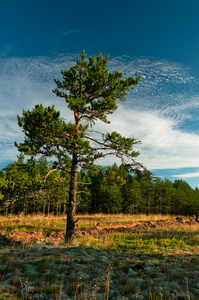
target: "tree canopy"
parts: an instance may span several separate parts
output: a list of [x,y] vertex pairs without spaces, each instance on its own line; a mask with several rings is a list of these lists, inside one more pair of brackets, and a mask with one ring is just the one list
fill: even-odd
[[[191,216],[195,215],[197,220],[199,210],[199,188],[192,189],[186,182],[177,179],[173,182],[167,179],[157,178],[146,176],[146,170],[141,171],[140,174],[128,172],[123,164],[118,167],[115,163],[111,166],[104,167],[100,166],[95,166],[93,170],[86,171],[82,169],[78,171],[77,203],[78,201],[77,214],[87,213],[91,214],[96,213],[114,213],[137,214],[141,213],[150,214],[156,214],[187,215]],[[68,202],[68,195],[70,175],[62,171],[52,172],[44,181],[45,176],[52,168],[52,162],[47,161],[47,159],[42,157],[36,159],[24,161],[24,157],[21,153],[17,161],[9,164],[5,168],[0,171],[0,212],[5,215],[22,213],[27,214],[43,213],[45,215],[53,214],[59,216],[66,213],[66,209]],[[149,194],[145,192],[148,189]]]

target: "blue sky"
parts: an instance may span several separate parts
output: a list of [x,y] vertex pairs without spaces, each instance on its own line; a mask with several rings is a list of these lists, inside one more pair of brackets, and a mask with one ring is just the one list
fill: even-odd
[[[142,78],[139,86],[129,93],[126,102],[118,105],[118,110],[110,117],[111,123],[108,127],[98,122],[97,127],[106,131],[118,130],[123,135],[136,137],[143,142],[139,147],[141,154],[138,159],[149,169],[159,176],[166,177],[172,180],[179,179],[185,180],[194,188],[199,186],[199,20],[198,16],[199,6],[199,0],[174,0],[170,1],[156,0],[125,1],[115,0],[98,1],[90,0],[57,1],[53,0],[0,0],[0,102],[1,106],[0,117],[0,167],[4,167],[9,162],[16,159],[18,153],[14,146],[14,140],[22,141],[23,135],[18,127],[16,114],[22,114],[22,109],[32,109],[35,104],[42,103],[46,105],[55,104],[67,120],[71,120],[71,115],[62,101],[55,97],[51,90],[55,87],[53,79],[60,77],[60,69],[67,69],[74,64],[84,48],[89,57],[101,53],[105,56],[110,54],[109,67],[110,71],[118,70],[123,71],[125,76],[135,76],[141,72]],[[115,159],[110,159],[102,163],[112,164]]]

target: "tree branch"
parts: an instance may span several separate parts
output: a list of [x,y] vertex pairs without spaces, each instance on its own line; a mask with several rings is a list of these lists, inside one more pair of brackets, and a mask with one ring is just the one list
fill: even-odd
[[53,172],[59,170],[63,170],[69,172],[71,171],[68,169],[64,169],[56,168],[51,170],[44,176],[40,178],[42,179],[43,178],[44,178],[44,182],[46,182],[47,177]]
[[103,133],[95,130],[86,130],[86,132],[93,132],[98,133],[104,136],[107,135]]
[[106,146],[106,147],[110,148],[110,146],[109,145],[104,143],[105,142],[101,142],[95,139],[88,136],[83,137],[93,141],[94,142],[100,145]]
[[41,179],[44,178],[44,182],[46,182],[47,177],[53,172],[58,170],[58,168],[57,168],[50,170],[45,176],[41,177]]
[[90,192],[82,191],[78,191],[75,193],[80,194],[78,193],[90,194]]

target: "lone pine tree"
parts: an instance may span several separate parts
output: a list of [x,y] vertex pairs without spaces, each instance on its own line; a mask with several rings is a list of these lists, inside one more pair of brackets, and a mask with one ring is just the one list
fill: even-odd
[[87,60],[84,50],[81,54],[81,59],[77,61],[75,65],[68,70],[60,72],[63,76],[63,81],[55,80],[56,87],[53,91],[57,96],[63,98],[74,117],[74,122],[66,123],[60,116],[60,112],[55,110],[54,106],[50,107],[44,108],[42,104],[38,105],[31,111],[27,111],[23,110],[23,117],[18,116],[18,124],[22,128],[25,135],[24,142],[19,144],[14,142],[19,151],[32,156],[40,154],[46,157],[50,157],[54,156],[56,160],[53,171],[58,170],[63,170],[70,173],[69,200],[67,214],[66,242],[70,242],[74,236],[75,223],[77,184],[77,174],[78,168],[91,169],[95,160],[110,155],[115,155],[120,158],[122,162],[130,167],[134,168],[140,164],[134,160],[140,153],[132,149],[133,145],[141,142],[134,138],[128,138],[121,136],[118,132],[104,133],[93,130],[93,126],[97,120],[107,123],[111,123],[107,120],[107,115],[112,114],[117,108],[116,101],[124,101],[128,91],[140,82],[141,76],[134,77],[123,78],[123,73],[117,71],[110,73],[107,67],[108,61],[108,57],[104,58],[101,54],[96,57],[91,57]]

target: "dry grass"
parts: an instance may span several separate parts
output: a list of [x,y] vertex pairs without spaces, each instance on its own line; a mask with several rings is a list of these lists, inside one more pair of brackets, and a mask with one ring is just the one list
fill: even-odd
[[[66,216],[53,216],[55,215],[46,216],[42,214],[35,214],[25,216],[22,214],[20,215],[0,216],[0,229],[10,232],[11,231],[54,231],[65,230],[66,222]],[[151,215],[147,216],[143,214],[136,215],[124,214],[115,214],[117,215],[109,214],[104,214],[95,214],[91,215],[87,214],[81,215],[77,215],[77,218],[79,218],[77,225],[80,228],[87,228],[96,226],[98,223],[103,226],[107,225],[126,224],[132,223],[140,221],[155,221],[160,220],[173,219],[174,217],[167,215],[164,216],[160,215]]]
[[[33,280],[38,282],[42,279],[43,285],[38,287],[38,292],[53,296],[58,300],[63,286],[57,284],[57,274],[52,272],[46,273],[47,268],[53,270],[52,261],[56,269],[63,273],[63,282],[67,280],[67,287],[68,293],[76,299],[91,299],[95,299],[95,295],[98,295],[96,299],[109,299],[113,279],[118,282],[119,289],[127,299],[130,294],[139,295],[143,289],[149,289],[148,295],[148,299],[175,299],[159,295],[163,292],[150,291],[150,287],[154,287],[156,283],[152,283],[158,278],[163,288],[165,279],[170,285],[170,281],[176,281],[187,279],[187,296],[191,290],[195,293],[195,287],[190,285],[189,281],[194,281],[198,271],[199,231],[199,223],[191,225],[184,225],[172,228],[153,228],[149,231],[131,232],[128,233],[122,232],[82,235],[74,240],[71,251],[76,251],[80,256],[78,259],[78,268],[71,258],[69,266],[65,265],[64,261],[68,261],[68,256],[55,257],[50,253],[44,257],[40,253],[34,252],[30,252],[30,257],[31,265],[34,259],[37,273],[30,276],[29,281]],[[0,228],[9,231],[24,230],[39,231],[65,230],[66,222],[66,216],[48,216],[40,215],[18,216],[11,215],[7,217],[0,216]],[[128,224],[142,221],[173,220],[173,216],[152,215],[148,216],[144,215],[126,215],[122,214],[114,215],[96,214],[94,215],[78,215],[79,220],[78,225],[84,228],[94,227],[99,223],[103,226],[109,225]],[[6,268],[4,268],[0,278],[2,282],[6,276],[14,271],[17,265],[18,271],[22,273],[25,267],[22,255],[17,257],[18,260],[10,260],[10,255],[7,253],[6,248],[1,250],[1,264],[6,263]],[[102,254],[105,255],[105,249],[110,260],[110,264],[108,268],[104,270],[103,276],[99,278],[93,278],[93,285],[89,286],[87,277],[98,265],[99,248],[102,248]],[[20,276],[16,275],[13,280],[14,291],[12,299],[24,299],[17,296],[21,288]],[[87,247],[88,254],[91,248],[94,256],[88,257],[81,255]],[[85,269],[84,277],[79,277],[78,273],[80,264],[82,270]],[[186,299],[197,299],[192,296]],[[71,274],[65,275],[69,269]],[[178,268],[184,270],[179,273]],[[170,257],[168,262],[165,257]],[[62,244],[64,248],[69,246]]]

